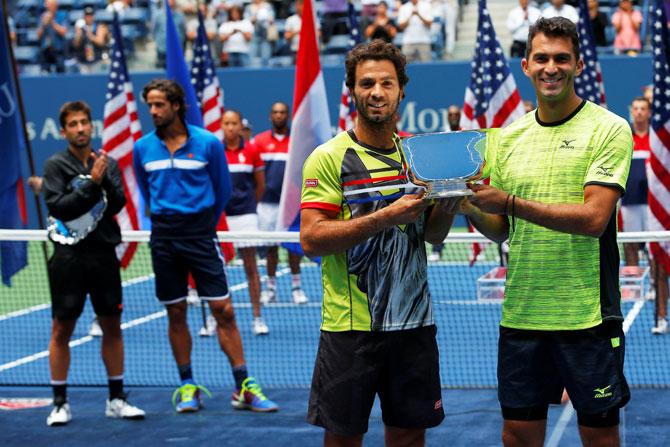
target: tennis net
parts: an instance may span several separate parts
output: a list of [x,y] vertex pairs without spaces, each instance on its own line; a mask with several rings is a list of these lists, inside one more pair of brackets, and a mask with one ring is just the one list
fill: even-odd
[[[439,260],[428,263],[429,285],[433,299],[441,358],[441,378],[444,388],[492,388],[496,386],[496,350],[505,272],[500,267],[500,248],[480,235],[454,232],[447,239]],[[265,387],[294,388],[309,387],[319,336],[322,287],[320,265],[304,259],[302,263],[302,286],[309,299],[307,304],[294,304],[291,299],[291,277],[286,255],[282,248],[277,275],[278,301],[264,306],[261,312],[271,332],[266,336],[254,336],[252,332],[252,314],[244,268],[238,259],[227,266],[228,279],[249,370]],[[25,241],[28,245],[29,265],[12,278],[12,287],[0,286],[0,333],[4,342],[0,347],[0,385],[45,385],[49,383],[48,350],[51,321],[50,297],[44,253],[52,250],[44,232],[0,230],[0,242]],[[126,361],[125,383],[132,386],[171,386],[178,383],[178,376],[167,338],[167,319],[165,309],[156,299],[147,232],[126,232],[123,241],[139,243],[130,267],[122,271],[124,302],[123,324]],[[670,336],[653,336],[649,330],[654,324],[655,306],[651,296],[651,275],[643,256],[640,268],[621,268],[621,281],[624,299],[622,305],[627,332],[626,372],[630,385],[640,387],[670,387]],[[209,311],[195,302],[189,305],[188,321],[193,335],[193,366],[196,379],[207,386],[232,387],[233,380],[226,357],[221,351],[215,336],[199,336]],[[105,385],[106,375],[100,356],[101,338],[89,335],[89,327],[95,316],[88,302],[71,340],[71,364],[68,382],[73,385]],[[295,233],[227,233],[219,233],[220,240],[253,242],[260,244],[298,241]],[[650,241],[670,241],[670,232],[655,233],[621,233],[618,241],[643,245]],[[473,244],[479,244],[481,252],[472,264]],[[260,258],[258,268],[262,278],[265,274],[264,261]]]

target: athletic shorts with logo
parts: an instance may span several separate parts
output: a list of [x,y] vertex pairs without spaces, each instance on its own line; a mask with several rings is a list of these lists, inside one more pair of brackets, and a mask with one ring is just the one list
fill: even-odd
[[[620,321],[609,321],[589,329],[566,331],[545,331],[523,330],[500,327],[498,363],[498,392],[505,419],[525,419],[508,416],[512,414],[522,414],[532,408],[545,408],[549,404],[560,403],[562,392],[565,388],[578,415],[595,415],[622,408],[630,398],[630,392],[623,372],[624,364],[625,338]],[[529,420],[542,418],[528,417]]]
[[229,298],[229,291],[224,267],[225,263],[217,237],[204,237],[188,239],[152,239],[150,243],[155,280],[156,296],[165,305],[177,303],[186,300],[188,289],[188,273],[190,272],[195,280],[197,292],[201,300],[211,301]]
[[54,253],[48,261],[48,273],[51,293],[52,309],[52,316],[59,320],[76,320],[82,313],[87,295],[90,295],[92,305],[96,314],[100,316],[113,316],[120,315],[122,311],[122,292],[119,263],[113,246],[91,247],[90,245],[83,249],[79,247],[55,244]]
[[318,352],[313,377],[307,419],[311,424],[318,425],[335,434],[350,436],[362,434],[367,431],[369,418],[375,395],[379,394],[384,424],[400,428],[425,429],[439,425],[444,418],[439,373],[439,353],[435,338],[436,326],[425,326],[415,329],[392,331],[366,331],[321,332]]

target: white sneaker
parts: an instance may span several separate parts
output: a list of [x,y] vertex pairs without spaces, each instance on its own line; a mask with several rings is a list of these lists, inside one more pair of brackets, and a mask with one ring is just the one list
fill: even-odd
[[431,252],[428,256],[427,260],[430,262],[436,262],[440,260],[440,255],[439,253]]
[[667,334],[670,330],[667,319],[663,318],[659,318],[656,324],[656,326],[651,329],[652,334],[658,335]]
[[261,292],[260,300],[261,304],[265,305],[276,302],[277,297],[276,296],[276,289],[269,288]]
[[66,402],[61,405],[54,406],[50,414],[47,418],[46,422],[48,426],[60,426],[65,425],[70,422],[72,418],[69,403]]
[[256,317],[258,318],[254,318],[252,325],[252,332],[256,335],[265,335],[269,334],[269,329],[268,327],[261,317]]
[[101,337],[103,334],[102,330],[100,326],[97,318],[94,318],[89,328],[88,335],[89,335],[93,337]]
[[105,415],[112,418],[133,419],[143,419],[145,416],[145,412],[137,407],[130,404],[123,398],[115,398],[115,399],[106,401],[106,406]]
[[217,327],[217,323],[215,319],[212,315],[209,315],[206,320],[205,326],[201,327],[199,334],[202,337],[209,337],[215,334],[216,332]]
[[187,304],[192,305],[198,305],[202,302],[201,301],[198,294],[196,289],[189,288],[188,291],[186,299],[187,300]]
[[292,298],[294,303],[297,304],[305,304],[309,302],[308,298],[304,292],[300,287],[297,287],[292,289]]

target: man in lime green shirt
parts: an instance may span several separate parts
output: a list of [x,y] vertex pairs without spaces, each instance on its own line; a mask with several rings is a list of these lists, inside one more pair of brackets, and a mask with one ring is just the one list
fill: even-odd
[[492,185],[471,185],[474,195],[462,208],[479,230],[495,241],[510,240],[509,263],[499,340],[498,367],[499,396],[504,420],[503,441],[506,446],[541,446],[544,440],[548,404],[560,402],[561,392],[566,388],[576,409],[580,433],[585,445],[619,446],[619,410],[629,400],[630,394],[623,372],[624,346],[618,277],[619,255],[616,239],[616,202],[624,192],[632,154],[632,138],[630,128],[622,118],[577,96],[573,81],[583,70],[575,24],[564,18],[539,19],[530,29],[526,57],[522,61],[522,69],[535,87],[539,108],[500,130],[487,153]]
[[342,133],[315,149],[304,164],[301,204],[301,242],[306,255],[322,257],[323,298],[321,334],[309,402],[308,422],[325,428],[324,446],[361,446],[375,395],[379,395],[387,445],[424,445],[425,429],[438,425],[444,417],[439,376],[439,363],[430,293],[428,288],[425,242],[438,243],[444,240],[462,199],[451,199],[434,204],[418,194],[404,194],[407,181],[406,165],[395,130],[395,117],[408,80],[405,71],[406,58],[393,45],[378,40],[352,49],[346,60],[346,84],[355,100],[358,116],[354,129]]

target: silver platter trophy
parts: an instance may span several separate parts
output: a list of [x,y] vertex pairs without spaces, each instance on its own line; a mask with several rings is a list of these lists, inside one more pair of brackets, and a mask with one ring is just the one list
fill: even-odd
[[[65,245],[74,245],[83,239],[94,230],[102,217],[107,206],[106,192],[102,190],[101,198],[90,210],[78,217],[68,221],[64,221],[57,219],[52,216],[48,217],[48,230],[49,238],[53,241]],[[80,175],[73,178],[70,184],[73,190],[79,189],[87,182],[91,180],[91,175]]]
[[467,182],[475,181],[482,178],[485,161],[489,129],[433,133],[414,136],[403,139],[402,148],[407,161],[410,173],[410,182],[426,190],[425,198],[440,198],[471,195],[472,193],[466,186]]

